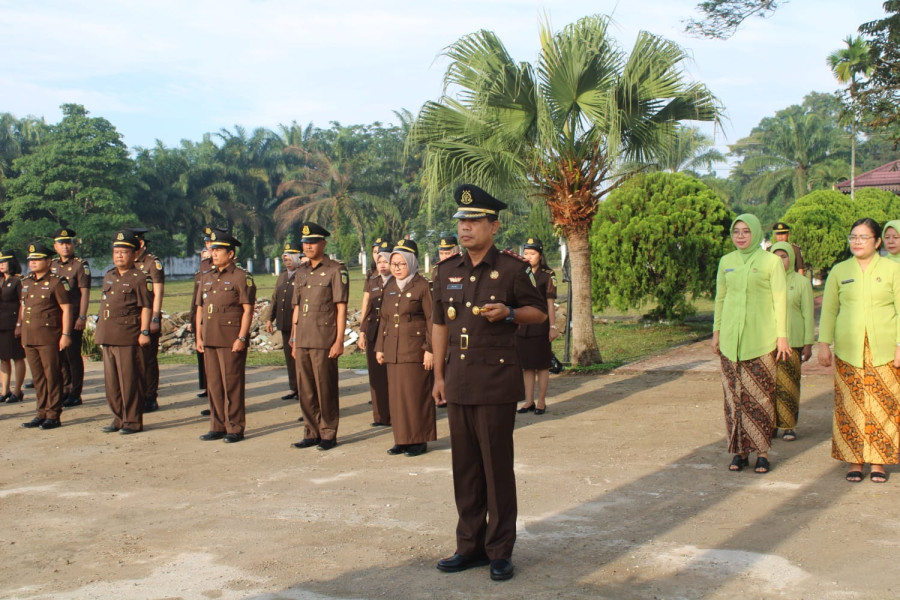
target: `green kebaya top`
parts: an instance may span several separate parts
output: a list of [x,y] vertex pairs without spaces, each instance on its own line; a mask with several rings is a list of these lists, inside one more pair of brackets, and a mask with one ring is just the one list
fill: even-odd
[[787,334],[789,345],[793,348],[798,348],[815,343],[815,323],[814,316],[813,291],[811,283],[806,277],[796,272],[794,268],[795,260],[792,244],[785,242],[776,242],[769,250],[774,254],[777,249],[783,251],[788,255],[789,266],[786,270],[787,304]]
[[834,343],[834,355],[857,368],[863,368],[864,343],[867,335],[875,367],[893,361],[897,346],[900,342],[900,264],[874,254],[864,273],[855,257],[836,264],[828,275],[826,281],[819,327],[819,343]]
[[739,249],[723,256],[720,260],[717,273],[714,330],[719,332],[719,351],[731,361],[751,360],[775,350],[778,337],[787,337],[786,314],[786,283],[784,267],[780,258],[763,250],[760,246],[762,239],[762,227],[755,215],[745,214],[736,218],[730,227],[732,231],[737,222],[743,222],[751,229],[751,244],[746,250]]

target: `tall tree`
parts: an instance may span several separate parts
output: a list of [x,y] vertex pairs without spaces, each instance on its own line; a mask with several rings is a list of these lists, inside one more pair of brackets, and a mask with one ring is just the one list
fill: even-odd
[[662,152],[662,159],[658,165],[658,170],[676,173],[688,170],[701,170],[711,171],[714,164],[727,162],[724,154],[715,148],[713,139],[702,132],[696,127],[679,126],[670,146]]
[[705,0],[696,6],[702,15],[701,19],[687,19],[685,28],[687,32],[703,37],[722,39],[730,38],[746,19],[755,16],[763,18],[770,16],[782,4],[788,0]]
[[828,56],[827,61],[838,82],[848,86],[849,102],[849,118],[851,125],[851,168],[850,172],[851,186],[851,198],[855,198],[856,145],[857,141],[857,123],[858,119],[857,108],[858,86],[857,76],[867,78],[874,68],[870,60],[870,49],[868,43],[860,37],[849,36],[845,40],[846,47],[838,50]]
[[887,0],[882,5],[887,14],[885,18],[862,24],[859,28],[860,33],[864,35],[869,45],[872,70],[868,79],[860,85],[858,99],[862,107],[861,111],[868,125],[890,132],[896,144],[900,143],[900,113],[897,109],[900,104],[900,0]]
[[546,22],[540,32],[541,51],[536,64],[515,63],[495,33],[483,30],[460,39],[444,52],[451,61],[444,78],[445,89],[459,90],[455,97],[447,95],[422,107],[411,137],[412,142],[426,144],[425,181],[427,195],[433,200],[464,179],[503,197],[516,193],[540,197],[549,207],[552,222],[567,239],[572,277],[573,363],[590,364],[601,360],[593,330],[589,231],[600,200],[632,174],[622,167],[630,162],[655,161],[669,144],[681,120],[717,121],[720,113],[717,101],[704,85],[687,81],[681,67],[687,57],[683,49],[668,40],[641,31],[629,55],[620,49],[608,32],[608,16],[587,16],[554,34]]

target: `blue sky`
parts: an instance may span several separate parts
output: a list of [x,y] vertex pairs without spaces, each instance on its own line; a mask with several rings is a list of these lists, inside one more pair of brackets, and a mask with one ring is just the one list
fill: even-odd
[[613,34],[624,48],[630,48],[638,31],[644,29],[679,42],[693,53],[690,76],[707,84],[725,105],[728,120],[715,139],[722,147],[748,134],[760,119],[801,100],[809,91],[831,92],[838,87],[824,60],[862,22],[883,17],[882,0],[792,0],[768,20],[752,19],[729,41],[699,40],[682,33],[682,20],[695,15],[696,0],[598,0],[592,1],[465,0],[447,2],[386,0],[328,2],[297,0],[30,0],[0,0],[0,110],[21,117],[31,114],[59,121],[59,104],[76,102],[113,123],[129,146],[152,146],[159,138],[167,147],[236,125],[273,128],[294,121],[327,127],[332,120],[345,124],[398,122],[393,111],[405,108],[415,113],[425,100],[438,98],[446,62],[440,55],[442,49],[464,35],[483,28],[496,31],[516,60],[533,61],[537,55],[539,24],[546,14],[555,30],[591,12],[613,15]]

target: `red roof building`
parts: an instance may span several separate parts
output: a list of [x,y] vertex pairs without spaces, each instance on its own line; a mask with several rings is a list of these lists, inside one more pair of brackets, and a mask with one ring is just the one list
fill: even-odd
[[[858,190],[864,188],[873,188],[880,189],[892,192],[896,194],[900,194],[900,160],[895,160],[872,170],[856,176],[855,181],[855,188]],[[835,189],[846,194],[850,194],[851,183],[849,179],[836,185]]]

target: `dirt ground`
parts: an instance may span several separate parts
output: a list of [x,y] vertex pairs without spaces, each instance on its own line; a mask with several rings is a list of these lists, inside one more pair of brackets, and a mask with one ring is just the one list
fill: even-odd
[[720,379],[705,341],[602,376],[553,376],[547,415],[519,415],[516,439],[519,515],[514,580],[492,583],[486,567],[452,575],[435,570],[435,561],[453,552],[455,522],[446,413],[439,412],[438,439],[422,457],[388,456],[392,432],[372,427],[365,373],[341,371],[342,409],[338,448],[327,452],[289,447],[302,437],[297,403],[279,400],[287,385],[282,369],[248,369],[248,439],[233,445],[198,440],[207,429],[192,367],[164,366],[159,412],[146,416],[146,432],[131,437],[99,432],[109,419],[102,393],[102,365],[89,364],[84,405],[65,412],[61,429],[46,432],[19,427],[33,416],[33,394],[29,389],[26,404],[0,405],[0,598],[254,599],[685,598],[892,598],[900,596],[898,469],[886,485],[845,483],[842,464],[830,459],[831,375],[813,367],[805,374],[798,441],[775,441],[771,474],[728,473]]

